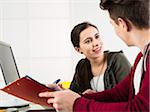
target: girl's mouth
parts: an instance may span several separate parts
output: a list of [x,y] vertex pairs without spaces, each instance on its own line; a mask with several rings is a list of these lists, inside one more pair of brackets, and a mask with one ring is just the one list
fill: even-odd
[[100,47],[95,49],[94,48],[93,52],[97,53],[101,51],[101,48]]

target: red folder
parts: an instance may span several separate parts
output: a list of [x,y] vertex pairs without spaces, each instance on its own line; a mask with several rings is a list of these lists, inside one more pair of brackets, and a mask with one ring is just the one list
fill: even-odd
[[37,95],[41,92],[43,92],[47,91],[51,92],[55,90],[51,88],[51,89],[44,85],[29,77],[30,76],[26,76],[24,77],[23,77],[17,80],[16,81],[9,84],[3,88],[1,90],[15,96],[20,98],[34,103],[39,104],[43,106],[52,107],[52,105],[47,103],[47,98],[42,98]]

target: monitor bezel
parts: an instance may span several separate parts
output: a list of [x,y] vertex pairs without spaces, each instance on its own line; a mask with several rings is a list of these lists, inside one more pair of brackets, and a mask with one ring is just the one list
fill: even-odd
[[[11,53],[15,66],[18,76],[19,79],[20,77],[20,76],[19,72],[15,58],[12,48],[10,45],[4,42],[0,41],[0,45],[5,46],[3,47],[8,47],[10,49]],[[0,62],[0,66],[4,80],[6,85],[10,83],[11,82],[7,82],[6,78],[3,67],[2,66]],[[1,61],[1,60],[0,59],[0,61]]]

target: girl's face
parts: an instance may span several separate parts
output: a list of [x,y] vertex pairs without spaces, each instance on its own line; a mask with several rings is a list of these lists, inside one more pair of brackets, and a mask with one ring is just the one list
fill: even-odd
[[103,43],[100,37],[99,32],[95,27],[90,26],[90,27],[87,28],[80,33],[79,38],[80,36],[80,41],[78,50],[81,54],[81,52],[89,59],[96,58],[102,55],[103,53]]

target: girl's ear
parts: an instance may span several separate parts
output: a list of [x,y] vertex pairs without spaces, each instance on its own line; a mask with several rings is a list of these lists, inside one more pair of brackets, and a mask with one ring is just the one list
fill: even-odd
[[118,18],[118,23],[120,27],[127,31],[131,30],[130,29],[129,24],[130,23],[125,20],[121,18]]
[[78,53],[80,51],[78,47],[75,47],[75,49]]
[[83,52],[81,52],[79,47],[75,47],[75,50],[79,53],[83,54]]

